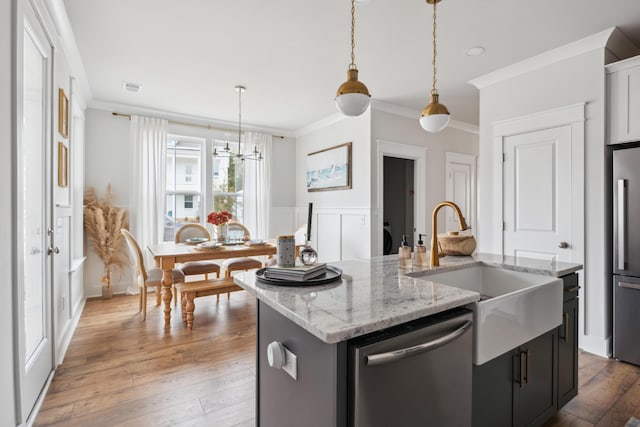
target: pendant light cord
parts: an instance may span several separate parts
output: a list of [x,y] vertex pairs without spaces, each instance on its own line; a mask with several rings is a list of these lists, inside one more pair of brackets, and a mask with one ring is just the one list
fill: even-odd
[[433,4],[433,58],[432,62],[433,68],[433,72],[432,89],[431,94],[437,94],[436,85],[436,74],[437,70],[436,63],[437,50],[436,45],[436,7],[437,1],[434,1]]
[[355,0],[351,0],[351,18],[352,16],[351,25],[351,63],[349,67],[351,69],[355,69],[357,68],[355,64],[355,56],[354,52],[355,48]]

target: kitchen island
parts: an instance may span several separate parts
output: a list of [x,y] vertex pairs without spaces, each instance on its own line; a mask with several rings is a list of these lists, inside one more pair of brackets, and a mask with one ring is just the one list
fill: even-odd
[[[420,269],[399,269],[396,256],[332,263],[343,270],[343,280],[321,286],[305,287],[291,287],[267,285],[256,281],[255,273],[249,272],[236,276],[235,282],[258,298],[257,389],[257,415],[258,425],[344,426],[354,424],[353,369],[353,357],[349,345],[380,331],[394,331],[400,327],[451,313],[454,309],[478,302],[482,298],[479,293],[428,280],[430,274],[459,270],[479,265],[496,266],[500,268],[549,276],[567,276],[580,269],[580,265],[560,263],[549,264],[535,261],[511,260],[490,255],[479,255],[475,257],[444,257],[439,267]],[[273,342],[281,344],[280,348],[271,348],[271,360],[267,360],[267,347]],[[471,376],[470,348],[465,353],[469,353],[468,371]],[[453,403],[448,410],[457,411]]]

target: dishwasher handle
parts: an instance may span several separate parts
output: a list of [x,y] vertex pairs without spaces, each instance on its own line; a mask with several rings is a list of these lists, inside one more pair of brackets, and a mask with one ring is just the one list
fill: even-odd
[[457,329],[445,335],[433,340],[410,347],[392,351],[365,356],[365,365],[370,366],[379,365],[396,361],[432,350],[442,346],[454,340],[466,332],[471,327],[472,323],[471,321],[467,321]]

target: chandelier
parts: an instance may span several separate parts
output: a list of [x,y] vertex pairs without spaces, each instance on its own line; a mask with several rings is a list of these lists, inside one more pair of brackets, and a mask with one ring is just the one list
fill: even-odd
[[242,161],[247,160],[254,160],[259,161],[263,160],[262,153],[258,151],[257,146],[255,146],[252,152],[247,154],[243,154],[242,149],[242,134],[243,136],[242,127],[242,94],[247,88],[241,85],[236,85],[235,89],[238,93],[238,108],[238,149],[237,153],[233,153],[229,145],[229,142],[226,142],[220,153],[214,145],[213,157],[224,157],[235,158]]

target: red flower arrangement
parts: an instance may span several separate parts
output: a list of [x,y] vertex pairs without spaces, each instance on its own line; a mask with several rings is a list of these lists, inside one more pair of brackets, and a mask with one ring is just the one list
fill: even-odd
[[233,218],[231,213],[227,211],[223,211],[217,212],[213,211],[207,215],[207,222],[218,226],[226,223]]

